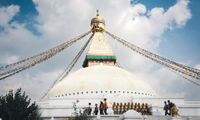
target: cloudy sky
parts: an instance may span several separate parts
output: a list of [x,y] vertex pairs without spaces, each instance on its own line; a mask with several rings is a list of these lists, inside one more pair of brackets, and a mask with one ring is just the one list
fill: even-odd
[[[0,0],[0,66],[3,66],[31,56],[39,53],[66,41],[80,34],[88,31],[91,18],[95,16],[96,9],[100,9],[100,14],[105,18],[107,30],[136,45],[170,59],[196,68],[200,68],[200,34],[198,33],[200,30],[200,8],[199,10],[200,1],[196,0],[138,0],[31,0]],[[113,49],[121,66],[137,76],[142,78],[152,86],[158,94],[163,95],[176,97],[179,96],[184,96],[186,100],[200,100],[200,94],[196,94],[200,91],[200,87],[189,82],[165,68],[145,58],[117,43],[110,38],[106,37]],[[0,94],[4,94],[10,89],[16,89],[20,87],[28,93],[34,100],[38,100],[47,90],[52,83],[61,73],[80,49],[83,45],[86,39],[74,45],[58,55],[51,59],[34,67],[6,79],[0,81]],[[81,68],[86,53],[84,53],[73,70],[74,71]],[[197,79],[193,81],[200,83]]]

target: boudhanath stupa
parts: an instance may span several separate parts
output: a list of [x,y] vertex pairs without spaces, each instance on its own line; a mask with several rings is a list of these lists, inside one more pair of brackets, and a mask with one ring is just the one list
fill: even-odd
[[[185,101],[184,96],[180,97],[167,97],[159,94],[147,83],[142,79],[124,69],[120,68],[117,64],[117,57],[113,52],[104,35],[105,33],[105,21],[98,13],[91,21],[91,29],[94,34],[91,41],[87,54],[83,63],[83,67],[74,72],[72,72],[67,76],[65,77],[51,89],[46,97],[38,102],[40,108],[41,114],[44,119],[53,119],[70,118],[74,116],[75,108],[76,106],[76,110],[81,110],[84,108],[88,107],[88,103],[90,102],[93,109],[95,104],[97,104],[105,98],[108,100],[109,107],[108,110],[108,115],[104,115],[100,116],[99,114],[96,116],[92,114],[91,117],[94,119],[110,119],[114,120],[121,119],[127,114],[131,115],[134,111],[139,113],[143,118],[147,119],[154,118],[156,119],[160,117],[160,119],[172,119],[174,118],[164,116],[164,112],[163,107],[165,101],[169,100],[176,104],[178,111],[180,119],[191,119],[200,119],[200,101]],[[135,103],[146,104],[151,107],[151,111],[150,115],[143,115],[134,108]],[[113,106],[114,104],[116,105],[122,103],[124,106],[124,103],[130,103],[126,111],[122,113],[115,113]],[[135,113],[131,116],[134,118]],[[137,114],[135,117],[138,118]]]

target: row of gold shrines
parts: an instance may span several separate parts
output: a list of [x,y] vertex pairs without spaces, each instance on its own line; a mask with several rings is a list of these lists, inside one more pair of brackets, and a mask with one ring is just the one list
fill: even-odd
[[146,103],[135,103],[131,102],[130,104],[130,102],[126,103],[118,103],[114,102],[112,106],[112,108],[114,112],[114,114],[122,114],[129,110],[134,110],[141,113],[143,115],[149,115],[153,114],[151,112],[151,106]]

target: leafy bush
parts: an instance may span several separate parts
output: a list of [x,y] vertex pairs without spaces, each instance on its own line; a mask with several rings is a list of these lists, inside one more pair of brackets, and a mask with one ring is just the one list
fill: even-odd
[[39,109],[35,102],[33,103],[31,103],[31,99],[25,93],[24,91],[22,94],[21,89],[17,89],[17,90],[14,94],[13,90],[10,90],[9,93],[4,96],[0,96],[0,118],[3,120],[40,120],[41,118],[40,119]]

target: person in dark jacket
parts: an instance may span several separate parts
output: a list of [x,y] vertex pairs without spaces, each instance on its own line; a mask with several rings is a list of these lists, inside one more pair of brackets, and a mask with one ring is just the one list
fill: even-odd
[[91,103],[87,104],[89,105],[87,109],[88,109],[88,115],[91,115],[92,110],[91,105]]
[[95,104],[94,113],[94,115],[98,115],[98,104]]
[[101,115],[103,115],[104,106],[102,101],[101,101],[99,106],[100,114]]
[[168,114],[169,107],[166,101],[164,101],[164,106],[163,110],[165,111],[165,116],[169,115]]
[[168,106],[169,114],[167,115],[172,115],[172,108],[174,105],[175,104],[169,101],[171,100],[168,100]]

